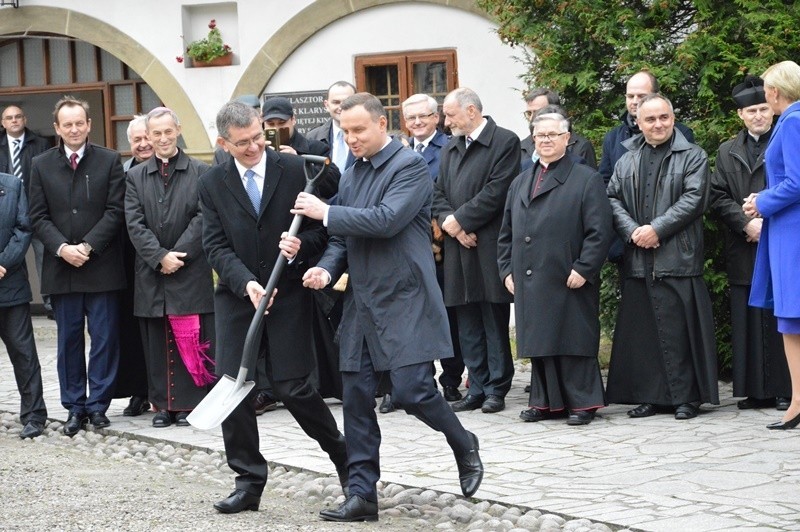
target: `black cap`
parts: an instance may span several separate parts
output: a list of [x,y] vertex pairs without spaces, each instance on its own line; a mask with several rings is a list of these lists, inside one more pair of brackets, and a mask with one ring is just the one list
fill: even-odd
[[268,99],[264,102],[262,109],[262,119],[267,120],[276,118],[282,120],[287,120],[294,116],[293,108],[290,102],[287,98],[275,96]]
[[234,101],[239,102],[254,108],[260,109],[261,105],[260,99],[256,95],[250,94],[245,94],[247,95],[242,95],[234,99]]
[[732,91],[732,96],[734,101],[739,109],[755,105],[766,103],[765,95],[763,86],[764,82],[760,77],[747,75],[744,82],[734,87]]

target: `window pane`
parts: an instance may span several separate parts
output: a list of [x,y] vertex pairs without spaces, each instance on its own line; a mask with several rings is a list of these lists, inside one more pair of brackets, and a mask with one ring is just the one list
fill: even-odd
[[3,65],[0,69],[0,86],[4,87],[19,86],[19,81],[18,68],[19,66],[17,53],[18,47],[17,43],[11,43],[4,46],[0,46],[0,65]]
[[69,58],[70,53],[69,48],[69,44],[66,39],[54,38],[49,41],[49,52],[50,78],[52,84],[67,84],[71,83],[69,65],[70,65]]
[[114,121],[115,141],[115,147],[116,151],[123,152],[129,151],[130,148],[127,137],[127,131],[128,121]]
[[413,81],[414,93],[423,93],[428,94],[437,99],[437,101],[442,101],[444,96],[448,93],[446,70],[446,62],[427,62],[413,63]]
[[131,115],[135,114],[134,95],[132,85],[117,85],[113,87],[114,109],[114,115]]
[[77,82],[92,82],[97,81],[97,75],[95,51],[95,47],[88,43],[80,41],[75,43],[76,52]]
[[161,105],[161,101],[152,89],[147,84],[138,84],[141,107],[140,112],[145,113]]
[[43,40],[35,38],[31,38],[22,40],[23,46],[25,86],[39,86],[44,85],[43,48]]
[[385,106],[394,106],[399,105],[400,99],[398,77],[398,67],[395,65],[367,66],[365,72],[367,91],[378,97]]
[[101,50],[101,79],[105,81],[115,81],[123,79],[122,64],[119,60],[104,50]]

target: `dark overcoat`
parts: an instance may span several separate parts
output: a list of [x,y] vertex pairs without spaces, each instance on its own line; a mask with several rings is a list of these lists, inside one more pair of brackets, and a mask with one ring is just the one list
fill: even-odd
[[0,281],[0,307],[9,307],[30,302],[32,297],[25,261],[25,255],[31,241],[32,231],[28,215],[28,205],[22,181],[13,175],[0,172],[0,265],[6,269],[6,273]]
[[[29,197],[30,191],[30,171],[33,157],[45,151],[50,148],[49,142],[42,137],[25,128],[24,139],[20,151],[20,162],[26,197]],[[10,141],[6,132],[0,136],[0,172],[4,172],[13,175],[13,167],[10,155],[9,146]]]
[[[139,317],[154,318],[162,316],[212,313],[214,309],[213,296],[213,277],[202,247],[202,217],[197,190],[199,176],[211,167],[207,164],[192,158],[181,150],[173,172],[166,186],[160,172],[158,159],[154,157],[128,171],[125,201],[125,212],[128,234],[136,251],[135,270],[134,315]],[[183,259],[185,265],[169,276],[162,274],[160,261],[170,250],[188,253]]]
[[[266,150],[267,158],[266,174],[259,215],[255,215],[233,158],[225,164],[215,166],[200,177],[199,190],[203,219],[203,247],[210,264],[219,276],[214,298],[216,321],[216,374],[237,375],[241,361],[246,334],[255,310],[244,290],[248,282],[254,280],[266,286],[279,252],[280,235],[289,229],[293,216],[290,212],[297,196],[306,187],[301,157]],[[308,258],[319,254],[325,245],[326,233],[321,223],[305,219],[300,231],[301,248],[294,261],[286,267],[277,285],[278,293],[268,315],[264,319],[274,379],[278,381],[305,377],[315,366],[311,327],[312,311],[312,292],[302,286],[302,276],[308,268]],[[252,367],[248,378],[255,376]]]
[[318,265],[328,271],[334,280],[349,267],[349,286],[345,297],[340,339],[340,371],[359,371],[363,344],[366,339],[374,369],[381,371],[451,357],[453,353],[446,313],[436,278],[430,235],[432,181],[423,159],[396,140],[392,141],[368,161],[359,160],[342,175],[337,204],[330,207],[328,214],[329,245]]
[[468,249],[447,234],[444,241],[444,297],[447,307],[479,302],[498,303],[510,303],[512,298],[500,281],[497,266],[497,238],[502,220],[503,210],[509,186],[519,173],[520,157],[520,145],[518,137],[510,131],[497,126],[491,117],[486,117],[488,123],[467,150],[464,136],[454,136],[442,151],[439,177],[434,188],[433,215],[441,226],[448,215],[453,214],[464,231],[477,234],[477,247]]
[[[92,293],[119,290],[126,287],[123,240],[124,214],[123,210],[125,179],[119,154],[113,150],[87,143],[83,157],[79,161],[77,169],[73,171],[62,147],[54,147],[35,157],[32,162],[30,193],[30,216],[37,236],[44,245],[41,293],[58,294],[87,292]],[[93,247],[90,259],[78,269],[55,255],[63,243],[74,245],[85,241]]]
[[[535,171],[539,165],[520,174],[510,187],[498,241],[498,264],[501,280],[511,273],[514,283],[514,305],[517,328],[517,356],[526,358],[567,355],[593,357],[597,355],[600,331],[599,320],[599,273],[607,254],[613,234],[611,209],[600,174],[585,165],[576,164],[566,156],[547,175],[537,195],[531,199]],[[565,285],[572,269],[588,280],[580,289],[570,289]]]

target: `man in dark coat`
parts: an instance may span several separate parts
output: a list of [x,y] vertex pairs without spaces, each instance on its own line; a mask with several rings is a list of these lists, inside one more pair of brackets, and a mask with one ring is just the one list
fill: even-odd
[[[62,404],[70,413],[63,432],[73,437],[88,420],[97,428],[111,424],[105,414],[114,392],[119,356],[119,291],[126,286],[122,244],[124,176],[119,153],[87,142],[91,126],[87,102],[66,96],[57,102],[54,113],[54,126],[63,146],[51,148],[33,159],[31,177],[30,218],[45,248],[41,291],[50,294],[58,330],[57,362]],[[84,334],[85,320],[91,339],[87,371]]]
[[[415,152],[420,153],[427,164],[432,180],[436,182],[439,175],[441,152],[449,141],[449,137],[438,129],[439,117],[437,100],[426,94],[414,94],[402,103],[402,108],[405,124],[411,135],[410,146]],[[458,388],[462,383],[465,366],[461,353],[458,337],[457,319],[455,309],[448,306],[447,311],[451,339],[453,346],[453,357],[441,359],[442,373],[439,378],[445,400],[452,402],[461,399],[462,395]],[[444,288],[443,243],[443,234],[435,221],[434,236],[434,245],[440,249],[439,253],[434,255],[436,264],[437,280],[442,292]]]
[[[535,116],[547,106],[561,106],[560,97],[558,93],[542,86],[529,91],[525,96],[526,106],[525,116],[530,125]],[[588,139],[572,131],[570,122],[570,138],[567,148],[567,153],[583,164],[596,168],[597,162],[594,148]],[[521,139],[521,170],[525,170],[533,165],[534,161],[535,147],[532,137],[528,135]],[[563,117],[569,119],[568,115],[562,112]]]
[[717,361],[711,302],[703,277],[703,239],[702,216],[707,204],[709,191],[708,161],[704,150],[688,141],[675,127],[671,102],[661,94],[651,94],[639,100],[637,122],[643,133],[624,142],[628,152],[617,162],[607,192],[611,202],[615,229],[625,246],[621,301],[614,337],[607,387],[607,401],[615,403],[642,403],[627,413],[631,418],[647,417],[666,410],[674,413],[676,420],[695,418],[702,402],[718,404]]
[[356,89],[352,84],[346,81],[337,81],[329,87],[327,97],[323,103],[330,116],[327,122],[307,133],[308,140],[317,140],[323,142],[329,147],[331,160],[342,172],[354,162],[355,158],[348,147],[339,124],[341,111],[341,104],[348,97],[356,93]]
[[[154,427],[168,427],[174,422],[180,426],[188,426],[187,416],[207,394],[207,385],[213,382],[213,374],[208,367],[214,352],[213,276],[202,249],[202,219],[197,190],[198,179],[210,166],[189,156],[176,145],[181,132],[178,116],[167,108],[159,107],[149,112],[145,121],[148,137],[153,145],[155,155],[128,172],[125,200],[125,214],[129,237],[136,251],[134,313],[139,319],[147,366],[150,401],[158,410],[152,421]],[[184,332],[180,323],[192,319],[192,330]],[[181,340],[184,335],[195,345],[184,344]]]
[[509,339],[510,304],[513,299],[501,282],[497,268],[497,239],[509,186],[519,172],[520,156],[519,140],[512,132],[497,126],[491,117],[483,117],[480,99],[470,88],[460,88],[448,94],[444,102],[445,124],[452,129],[453,137],[442,151],[439,177],[434,188],[433,215],[446,235],[444,243],[444,300],[447,307],[456,307],[461,354],[468,369],[470,385],[467,396],[451,405],[456,412],[479,409],[486,413],[497,413],[505,408],[504,398],[510,389],[514,371]]
[[[218,143],[234,156],[227,164],[215,166],[200,178],[199,191],[203,215],[203,247],[209,262],[220,277],[214,296],[217,343],[217,375],[236,375],[241,363],[246,334],[279,251],[290,261],[279,279],[274,303],[264,320],[260,348],[266,352],[268,377],[278,400],[282,401],[303,430],[330,456],[345,491],[347,486],[347,451],[344,439],[328,407],[309,379],[315,365],[310,321],[313,310],[312,293],[303,288],[301,279],[312,257],[319,254],[326,241],[325,229],[317,222],[305,220],[297,237],[283,237],[282,232],[289,228],[293,218],[290,212],[297,194],[306,187],[301,157],[265,149],[265,140],[258,111],[238,102],[228,102],[217,115]],[[235,492],[213,506],[222,513],[235,513],[245,510],[257,510],[267,479],[268,465],[259,450],[259,435],[252,399],[253,391],[221,425],[228,464],[237,474]]]
[[25,264],[25,255],[30,242],[32,231],[28,216],[28,206],[22,181],[15,175],[0,172],[0,338],[5,346],[14,371],[14,375],[21,398],[20,405],[20,420],[23,426],[20,438],[33,438],[42,434],[47,418],[47,412],[44,400],[40,366],[31,322],[30,303],[32,297]]
[[379,371],[389,371],[394,404],[444,434],[455,455],[463,495],[470,496],[478,489],[483,475],[476,436],[465,430],[442,396],[436,390],[432,376],[431,361],[452,355],[444,305],[436,281],[434,264],[430,246],[430,207],[432,184],[424,161],[397,141],[388,138],[386,112],[379,100],[371,94],[359,93],[342,102],[341,126],[357,162],[343,174],[337,204],[329,206],[310,194],[299,194],[294,211],[324,222],[332,239],[317,267],[307,270],[303,284],[315,289],[323,288],[349,267],[349,286],[345,296],[340,345],[344,390],[344,421],[348,455],[350,495],[338,509],[322,510],[321,518],[334,521],[377,521],[377,483],[380,477],[379,452],[381,438],[375,411],[375,393]]
[[[14,175],[23,181],[26,198],[30,198],[30,171],[33,157],[47,150],[50,146],[47,140],[28,129],[25,113],[19,106],[11,105],[2,110],[2,124],[5,129],[5,134],[0,135],[0,171]],[[31,241],[31,246],[34,251],[35,265],[41,286],[41,280],[44,249],[40,239],[33,235]],[[41,293],[45,310],[49,319],[53,318],[49,294]]]
[[536,165],[516,178],[509,191],[498,241],[498,263],[501,279],[514,298],[517,329],[517,357],[532,358],[532,373],[529,409],[520,413],[524,421],[538,421],[568,410],[568,425],[584,425],[590,423],[597,409],[605,405],[603,385],[597,358],[600,338],[599,311],[599,272],[605,260],[613,232],[611,209],[599,175],[586,166],[574,163],[566,154],[569,138],[568,121],[561,114],[538,114],[533,123],[537,152],[540,156]]
[[771,310],[748,306],[748,303],[757,247],[760,237],[763,218],[747,218],[742,209],[742,199],[759,192],[766,186],[764,155],[772,130],[773,110],[765,101],[762,78],[748,75],[744,82],[733,88],[733,99],[737,106],[737,112],[745,127],[734,138],[723,143],[718,152],[711,184],[711,209],[719,216],[726,227],[726,269],[730,286],[732,342],[733,395],[747,397],[737,403],[738,408],[743,409],[777,406],[780,411],[788,409],[791,398],[791,383],[783,347],[783,339],[777,328],[777,322]]

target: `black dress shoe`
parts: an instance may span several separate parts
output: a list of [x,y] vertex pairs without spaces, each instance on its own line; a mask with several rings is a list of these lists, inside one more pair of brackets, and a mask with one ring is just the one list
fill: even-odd
[[257,511],[260,503],[260,496],[257,496],[240,489],[236,489],[226,498],[214,504],[214,508],[219,512],[227,514],[237,513],[248,510],[253,511]]
[[483,465],[479,455],[479,442],[477,437],[474,433],[468,432],[473,444],[471,449],[465,453],[456,456],[456,462],[459,473],[460,486],[465,497],[470,497],[476,492],[480,485],[483,477],[484,471]]
[[107,416],[102,412],[94,412],[89,415],[89,419],[94,428],[101,428],[108,427],[111,423]]
[[379,407],[379,412],[384,414],[392,412],[395,410],[394,406],[392,402],[391,394],[385,393]]
[[44,428],[44,424],[40,422],[36,421],[29,421],[25,425],[20,433],[20,438],[24,439],[29,438],[34,438],[40,436],[43,432]]
[[456,386],[445,386],[443,390],[443,395],[446,401],[451,402],[457,401],[463,398],[461,393]]
[[584,425],[588,425],[594,419],[595,415],[595,410],[574,410],[569,412],[568,420],[566,421],[567,425],[576,426]]
[[770,408],[776,405],[775,399],[770,398],[766,399],[760,399],[748,397],[748,398],[741,400],[737,402],[737,408],[742,410],[751,409]]
[[776,397],[775,402],[775,408],[780,411],[784,411],[788,409],[791,403],[791,397]]
[[72,437],[78,433],[81,429],[85,427],[88,421],[88,417],[84,414],[70,413],[67,421],[64,426],[63,431],[64,434],[70,437]]
[[183,412],[178,412],[175,416],[175,426],[189,426],[190,424],[187,419],[190,412],[181,411]]
[[152,426],[158,428],[163,428],[171,426],[172,421],[170,413],[166,410],[159,410],[155,415],[152,420]]
[[345,500],[336,510],[322,510],[319,515],[323,519],[328,521],[345,522],[357,522],[368,521],[372,522],[378,520],[378,506],[376,502],[369,501],[358,495],[352,495]]
[[481,408],[484,402],[484,397],[470,394],[467,394],[466,397],[451,404],[452,410],[456,412],[468,411],[475,410]]
[[481,411],[484,413],[497,413],[505,409],[505,405],[504,398],[497,395],[491,395],[491,394],[486,397],[481,407]]
[[658,408],[652,404],[644,403],[628,411],[627,415],[632,418],[640,418],[649,417],[658,414]]
[[530,393],[531,391],[531,385],[529,384],[524,387],[524,392],[526,393]]
[[257,393],[253,400],[253,405],[256,415],[259,416],[269,411],[273,411],[277,409],[277,400],[267,393],[262,391]]
[[519,416],[523,421],[528,422],[536,422],[544,420],[549,418],[549,412],[547,411],[535,408],[531,408],[521,411]]
[[678,406],[675,411],[675,416],[674,416],[676,420],[686,420],[691,419],[697,417],[699,411],[698,407],[690,403],[686,403]]
[[800,413],[798,415],[791,419],[787,421],[781,421],[777,422],[767,425],[767,428],[771,430],[787,430],[795,428],[800,422]]
[[150,404],[145,397],[137,396],[132,396],[127,407],[123,411],[123,416],[132,417],[138,416],[146,412],[150,409]]

